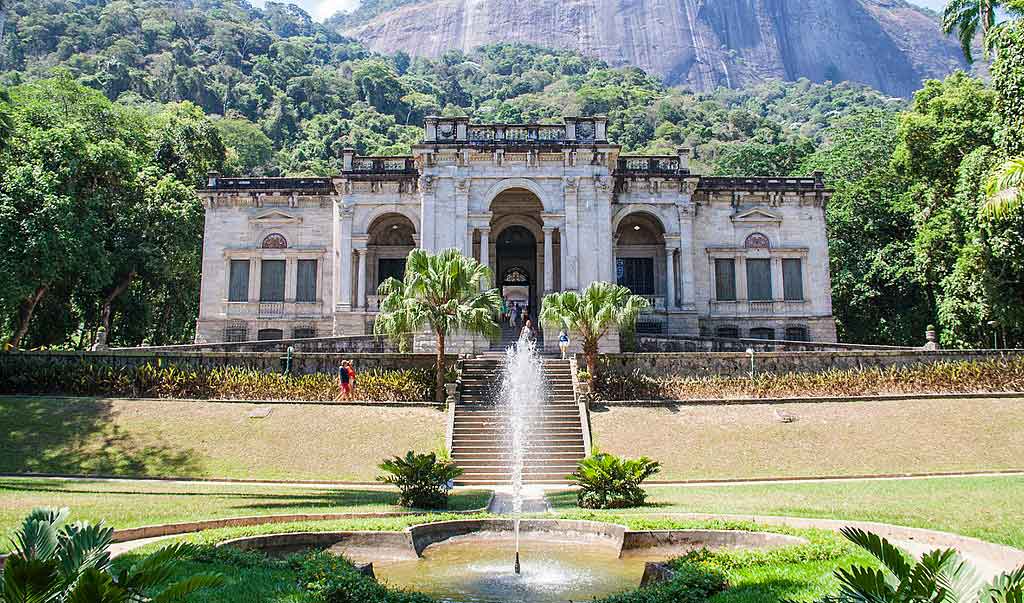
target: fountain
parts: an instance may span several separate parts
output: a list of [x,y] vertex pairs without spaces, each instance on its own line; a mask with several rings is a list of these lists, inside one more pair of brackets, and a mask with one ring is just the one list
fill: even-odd
[[520,553],[520,522],[523,509],[523,488],[525,459],[529,444],[533,421],[542,410],[545,397],[541,359],[537,353],[535,340],[524,336],[515,344],[507,348],[504,369],[498,403],[508,414],[512,493],[515,555],[514,570],[516,574],[521,574]]

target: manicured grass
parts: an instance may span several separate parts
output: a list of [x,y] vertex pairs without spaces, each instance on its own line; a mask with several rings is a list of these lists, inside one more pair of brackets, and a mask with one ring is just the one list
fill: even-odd
[[[664,480],[882,474],[928,472],[1024,469],[1024,399],[902,400],[898,401],[688,406],[665,408],[598,407],[590,416],[595,445],[602,451],[631,456],[646,455],[662,462],[663,470],[653,479]],[[796,422],[782,423],[778,412],[796,417]]]
[[[947,531],[1024,549],[1024,506],[1020,502],[1024,497],[1024,476],[994,476],[896,480],[883,480],[778,484],[752,484],[706,487],[648,487],[648,507],[628,511],[644,515],[660,512],[680,512],[772,515],[871,521]],[[548,498],[556,511],[567,512],[575,508],[575,492],[550,493]]]
[[[41,506],[70,507],[73,520],[105,521],[116,529],[156,524],[240,516],[307,513],[343,513],[408,511],[396,505],[398,494],[396,490],[363,488],[327,489],[233,485],[185,484],[152,482],[138,483],[41,479],[0,479],[0,537],[10,532],[32,508]],[[449,503],[450,510],[468,510],[485,507],[491,494],[484,490],[458,490],[452,494]],[[0,542],[0,551],[6,551],[10,544],[5,537]]]
[[[426,452],[444,447],[445,413],[429,407],[330,406],[305,404],[267,405],[216,403],[193,401],[148,401],[113,399],[60,399],[0,397],[0,468],[0,473],[51,473],[85,475],[203,477],[296,480],[373,481],[383,458],[411,450]],[[270,408],[270,414],[264,418],[249,418],[255,408]]]

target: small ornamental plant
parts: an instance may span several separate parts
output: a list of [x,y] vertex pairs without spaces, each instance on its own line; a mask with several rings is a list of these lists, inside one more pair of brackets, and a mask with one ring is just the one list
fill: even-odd
[[439,460],[434,453],[417,454],[410,450],[404,457],[396,456],[381,463],[379,467],[385,474],[377,477],[378,481],[396,486],[400,492],[399,505],[407,507],[421,509],[447,509],[449,494],[454,484],[454,480],[463,473],[462,469],[449,460]]
[[641,506],[645,503],[646,493],[641,486],[642,482],[660,471],[660,463],[644,456],[636,459],[629,459],[606,453],[597,453],[580,462],[576,471],[569,476],[570,481],[579,487],[577,494],[577,505],[583,508],[600,509],[623,508]]

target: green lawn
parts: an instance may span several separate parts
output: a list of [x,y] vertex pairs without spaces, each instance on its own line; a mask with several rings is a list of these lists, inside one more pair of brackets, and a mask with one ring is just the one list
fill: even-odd
[[[362,488],[328,489],[234,485],[184,484],[154,482],[136,483],[42,479],[0,479],[0,535],[8,534],[32,508],[40,506],[66,506],[72,510],[72,520],[104,521],[117,528],[124,528],[163,523],[253,515],[406,511],[397,505],[397,490]],[[477,509],[486,506],[491,493],[483,490],[458,490],[450,497],[451,510]],[[0,551],[8,550],[9,543],[5,537],[0,544]]]
[[[176,477],[214,477],[289,480],[373,481],[383,458],[413,450],[426,453],[444,447],[445,413],[430,407],[334,406],[303,404],[263,405],[164,400],[156,401],[109,399],[59,399],[0,397],[0,469],[0,473],[56,473],[61,474]],[[249,414],[260,408],[271,410],[269,416],[253,419]]]
[[[664,470],[654,479],[667,480],[885,474],[1024,469],[1024,398],[993,398],[987,399],[902,400],[892,401],[686,406],[648,408],[596,407],[590,416],[595,446],[605,452],[632,456],[646,455],[661,462]],[[782,423],[779,412],[795,417],[795,422]]]
[[[1024,549],[1024,476],[994,476],[896,480],[876,480],[756,485],[752,484],[706,487],[652,487],[648,489],[650,506],[631,513],[674,512],[775,515],[872,521],[948,531]],[[575,492],[549,494],[549,499],[556,511],[565,512],[575,509]]]

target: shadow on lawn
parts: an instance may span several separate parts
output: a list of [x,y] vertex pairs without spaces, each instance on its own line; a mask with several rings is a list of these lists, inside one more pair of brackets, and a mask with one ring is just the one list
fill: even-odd
[[91,475],[144,476],[177,475],[184,476],[202,474],[202,466],[194,450],[175,448],[159,442],[142,442],[119,427],[114,421],[114,413],[110,401],[88,399],[55,401],[44,398],[0,398],[0,432],[6,435],[0,442],[0,473],[47,473]]

